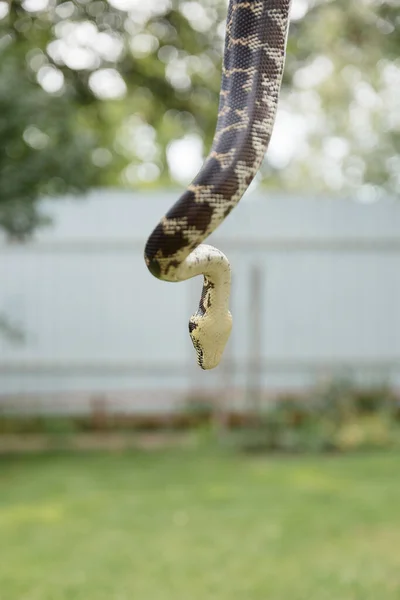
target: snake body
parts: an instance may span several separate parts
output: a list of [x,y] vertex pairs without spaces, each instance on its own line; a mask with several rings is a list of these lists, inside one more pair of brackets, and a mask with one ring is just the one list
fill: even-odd
[[229,310],[229,301],[231,274],[229,262],[223,253],[211,246],[202,243],[221,223],[238,203],[259,169],[270,139],[276,115],[284,65],[289,20],[290,0],[229,0],[220,96],[216,129],[211,149],[199,173],[178,200],[161,220],[148,239],[145,249],[145,261],[151,273],[159,279],[172,282],[181,281],[202,274],[204,282],[198,310],[189,320],[189,330],[197,355],[199,365],[206,370],[218,365],[231,330],[232,320]]

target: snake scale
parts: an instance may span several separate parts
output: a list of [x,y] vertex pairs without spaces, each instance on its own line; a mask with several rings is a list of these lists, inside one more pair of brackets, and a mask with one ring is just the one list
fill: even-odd
[[199,307],[189,322],[189,330],[200,367],[210,369],[218,365],[231,331],[232,321],[229,305],[231,274],[229,262],[225,255],[216,248],[202,243],[221,223],[238,203],[259,169],[270,139],[276,114],[283,72],[289,21],[290,0],[230,0],[228,9],[220,97],[216,129],[211,149],[199,173],[155,228],[145,245],[145,261],[150,272],[159,279],[172,282],[182,281],[203,274],[204,280]]

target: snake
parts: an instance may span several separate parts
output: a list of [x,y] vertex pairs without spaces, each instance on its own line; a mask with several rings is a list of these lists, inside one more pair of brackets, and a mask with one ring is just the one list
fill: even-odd
[[231,284],[231,268],[227,256],[214,246],[203,243],[227,217],[243,196],[259,169],[270,140],[276,116],[286,55],[291,0],[230,0],[228,7],[222,66],[222,72],[216,128],[210,150],[199,172],[176,202],[160,220],[146,242],[144,253],[145,262],[151,274],[162,281],[181,282],[199,275],[204,276],[201,296],[197,310],[189,320],[189,332],[197,357],[198,364],[203,370],[213,369],[219,364],[232,329],[232,317],[229,307]]

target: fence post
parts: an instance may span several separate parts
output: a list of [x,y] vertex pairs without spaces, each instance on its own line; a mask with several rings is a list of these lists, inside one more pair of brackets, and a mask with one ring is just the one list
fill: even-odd
[[252,416],[255,417],[259,414],[261,407],[262,375],[262,337],[263,325],[262,312],[263,308],[262,295],[262,271],[258,265],[253,265],[250,272],[249,296],[248,311],[248,341],[249,347],[248,351],[247,372],[247,399],[246,403]]
[[[228,423],[231,395],[233,388],[234,372],[233,333],[233,329],[226,346],[219,370],[219,391],[213,413],[213,427],[218,440],[222,443],[227,432],[229,423]],[[231,284],[230,307],[229,307],[234,319],[234,279],[232,274]]]

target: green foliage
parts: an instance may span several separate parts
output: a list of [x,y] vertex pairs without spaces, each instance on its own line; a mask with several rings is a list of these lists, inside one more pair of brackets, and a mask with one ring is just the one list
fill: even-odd
[[72,192],[84,191],[93,180],[93,169],[90,165],[90,151],[93,145],[91,139],[80,128],[73,106],[66,97],[53,98],[26,79],[19,73],[13,60],[3,59],[0,63],[0,111],[2,116],[0,128],[0,135],[2,143],[0,150],[0,225],[13,239],[21,239],[47,220],[37,210],[36,204],[39,198]]
[[[366,200],[374,200],[379,189],[398,196],[400,189],[399,169],[400,161],[399,111],[400,107],[398,92],[400,79],[398,62],[400,39],[398,23],[399,0],[384,0],[377,2],[362,0],[356,2],[316,0],[301,20],[292,24],[290,42],[290,59],[287,64],[287,77],[293,92],[288,104],[294,112],[306,114],[309,124],[308,145],[289,167],[287,177],[288,185],[295,188],[305,176],[312,188],[350,191]],[[318,67],[315,79],[309,77],[311,66]]]
[[79,421],[69,417],[59,417],[50,415],[36,416],[22,416],[0,415],[0,435],[8,435],[6,434],[25,436],[31,434],[38,435],[65,435],[72,434],[84,429]]
[[215,403],[212,397],[208,395],[196,394],[190,394],[186,400],[183,406],[183,413],[195,419],[205,419],[207,422],[211,419],[215,409]]
[[362,450],[381,448],[400,447],[400,421],[398,411],[398,399],[387,387],[381,386],[374,388],[361,389],[344,380],[338,380],[325,387],[317,388],[308,398],[291,396],[278,399],[274,406],[257,419],[255,427],[243,431],[234,436],[240,447],[250,451],[273,451],[306,452]]
[[[96,183],[104,184],[151,183],[151,179],[137,176],[135,168],[151,161],[158,169],[163,184],[169,181],[165,150],[171,139],[195,132],[210,143],[214,131],[220,80],[221,39],[215,26],[203,32],[183,15],[180,3],[176,1],[157,7],[143,6],[136,11],[120,10],[112,3],[93,1],[77,3],[50,1],[39,10],[29,10],[19,3],[12,3],[9,15],[3,20],[5,30],[10,31],[13,40],[12,51],[24,60],[23,76],[32,81],[38,80],[47,89],[43,74],[49,69],[64,81],[56,95],[73,99],[75,112],[81,119],[80,128],[86,126],[97,131],[96,145],[103,153],[96,162],[102,168],[98,173]],[[205,6],[205,12],[215,25],[225,18],[225,6],[220,2],[215,6]],[[93,75],[103,75],[111,72],[117,79],[115,85],[97,86]],[[148,142],[152,133],[156,138],[153,152]]]
[[[67,91],[63,94],[50,94],[40,87],[27,66],[28,59],[37,60],[38,56],[18,28],[23,27],[17,18],[13,33],[6,33],[7,27],[1,26],[0,62],[0,225],[12,239],[23,239],[39,225],[46,222],[46,218],[37,210],[37,202],[41,197],[59,195],[68,192],[83,192],[94,182],[97,170],[91,161],[91,153],[95,145],[95,137],[82,120],[73,93]],[[33,35],[33,45],[38,42]],[[12,5],[12,11],[18,10]]]
[[[400,447],[400,403],[398,397],[388,388],[384,386],[361,388],[346,380],[337,380],[326,386],[317,387],[306,396],[288,395],[277,399],[274,405],[260,415],[230,413],[220,415],[224,425],[224,441],[228,446],[251,452],[288,452],[292,453],[317,452],[339,452]],[[188,398],[180,410],[172,414],[119,415],[108,412],[105,407],[100,411],[93,406],[93,413],[83,416],[17,415],[6,412],[0,416],[0,434],[60,436],[84,433],[107,433],[148,432],[163,433],[196,432],[198,439],[208,440],[208,444],[215,443],[218,401],[208,396],[195,395]]]

